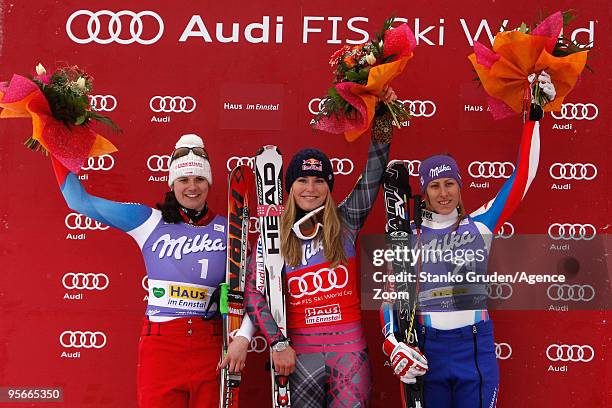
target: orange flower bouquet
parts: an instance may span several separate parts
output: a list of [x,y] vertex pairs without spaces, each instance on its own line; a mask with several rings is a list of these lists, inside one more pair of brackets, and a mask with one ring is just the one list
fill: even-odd
[[[315,120],[314,128],[332,133],[343,133],[348,141],[353,141],[368,129],[374,117],[379,93],[392,82],[392,80],[402,73],[407,63],[412,57],[416,42],[414,35],[405,23],[393,29],[394,16],[386,20],[382,31],[368,43],[352,46],[345,45],[331,56],[329,63],[334,70],[334,86],[328,89],[327,96],[323,99],[322,108]],[[397,127],[410,118],[410,113],[398,100],[381,107],[390,112]]]
[[32,150],[40,150],[51,155],[71,172],[78,173],[87,158],[118,151],[112,143],[92,129],[91,125],[93,120],[106,124],[114,129],[119,130],[110,119],[91,110],[88,97],[93,85],[93,79],[77,67],[66,67],[60,69],[49,75],[40,63],[36,68],[37,76],[27,77],[15,74],[9,81],[0,83],[0,118],[30,118],[32,122],[32,135],[24,144]]
[[[477,72],[479,79],[488,95],[488,106],[495,119],[501,119],[518,113],[527,112],[532,101],[543,107],[544,111],[559,111],[564,99],[575,85],[586,63],[588,48],[582,47],[563,36],[563,28],[572,17],[569,13],[556,12],[548,17],[532,29],[524,23],[516,30],[500,32],[495,37],[492,51],[477,41],[474,45],[474,53],[468,57]],[[544,70],[551,76],[557,94],[553,101],[549,101],[545,94],[539,90],[537,81],[532,80]]]

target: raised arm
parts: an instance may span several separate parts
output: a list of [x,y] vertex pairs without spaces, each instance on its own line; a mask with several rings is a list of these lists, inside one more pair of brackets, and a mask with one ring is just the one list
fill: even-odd
[[351,193],[339,204],[339,210],[353,242],[355,241],[369,214],[372,208],[381,185],[383,175],[389,158],[390,144],[392,136],[392,127],[390,118],[387,116],[375,117],[372,129],[372,140],[369,147],[368,156],[364,169],[359,177],[357,182]]
[[100,198],[87,193],[76,175],[70,172],[61,164],[52,158],[53,166],[58,184],[69,208],[75,211],[105,224],[126,232],[132,231],[146,222],[152,216],[153,210],[145,205],[129,203],[120,203]]
[[535,121],[527,121],[524,125],[517,159],[514,171],[510,177],[504,184],[496,196],[471,214],[474,220],[486,226],[490,232],[494,234],[510,217],[517,208],[527,192],[536,174],[539,160],[540,150],[539,122]]

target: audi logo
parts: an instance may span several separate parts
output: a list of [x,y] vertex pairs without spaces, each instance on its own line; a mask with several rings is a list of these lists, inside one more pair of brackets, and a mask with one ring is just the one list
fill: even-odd
[[492,162],[486,161],[482,162],[478,161],[472,161],[468,167],[468,173],[474,178],[509,178],[515,169],[514,163],[509,162]]
[[408,170],[410,176],[414,176],[418,177],[419,175],[419,171],[421,163],[421,161],[417,160],[403,160],[404,163],[406,163]]
[[552,164],[549,170],[550,175],[553,179],[560,180],[592,180],[598,175],[597,167],[591,163],[557,163]]
[[250,343],[249,347],[248,352],[262,353],[266,351],[268,347],[267,341],[266,341],[265,337],[261,336],[253,336]]
[[347,284],[349,279],[347,267],[340,265],[335,268],[323,268],[315,272],[309,272],[305,273],[301,276],[294,276],[289,278],[287,282],[288,283],[289,291],[294,298],[300,298],[306,295],[313,295],[322,292],[328,292],[334,289],[339,289],[344,288]]
[[142,281],[141,283],[143,288],[147,293],[149,292],[148,277],[146,274],[144,277],[143,275]]
[[260,231],[260,219],[257,217],[252,217],[252,215],[249,219],[249,233],[259,233]]
[[505,222],[500,228],[495,236],[495,238],[508,239],[510,238],[514,235],[515,231],[514,227],[511,223],[507,222]]
[[431,101],[427,100],[423,101],[417,100],[405,100],[399,101],[408,109],[413,117],[431,117],[435,115],[437,109],[435,103]]
[[[89,10],[78,10],[71,14],[66,23],[66,32],[71,40],[79,44],[87,44],[91,42],[99,44],[105,44],[116,43],[124,45],[135,43],[146,45],[150,45],[158,41],[162,36],[164,29],[164,23],[161,17],[157,13],[147,10],[139,12],[135,12],[128,10],[123,10],[116,12],[105,10],[93,12]],[[82,38],[76,36],[73,31],[73,24],[77,18],[83,16],[88,18],[86,24],[87,36]],[[143,38],[145,20],[149,25],[151,20],[145,17],[150,17],[157,22],[157,32],[152,38]],[[109,17],[106,29],[108,33],[101,35],[101,28],[102,22],[100,17]],[[125,32],[123,24],[126,20],[121,17],[129,17],[129,33]],[[81,17],[80,21],[85,20]]]
[[508,299],[512,296],[513,292],[512,286],[508,283],[488,283],[486,287],[488,298],[493,299],[499,299],[504,300]]
[[100,156],[94,157],[88,157],[87,161],[81,169],[85,171],[91,171],[89,170],[99,171],[97,170],[107,171],[113,168],[115,161],[111,155],[105,154]]
[[91,109],[95,111],[103,111],[110,112],[115,110],[117,106],[117,99],[112,95],[90,95],[88,96]]
[[316,115],[321,112],[325,99],[318,98],[314,98],[312,99],[311,99],[308,105],[308,109],[311,114]]
[[[247,352],[263,353],[267,350],[268,344],[264,336],[252,336]],[[233,340],[235,337],[239,330],[237,329],[230,332],[229,337]]]
[[334,175],[347,175],[351,174],[354,169],[354,165],[351,159],[345,158],[331,158],[331,162]]
[[595,104],[589,103],[584,104],[582,103],[567,103],[563,104],[559,113],[555,112],[551,112],[553,118],[558,119],[565,119],[572,120],[570,119],[583,120],[593,120],[597,117],[599,113],[598,108]]
[[567,301],[582,301],[587,302],[593,300],[595,296],[595,291],[594,286],[588,285],[553,284],[547,288],[547,295],[550,300],[556,301],[560,300]]
[[191,113],[197,108],[196,100],[190,96],[153,96],[150,100],[149,106],[152,111],[157,113],[161,112],[168,113],[172,112],[175,113]]
[[509,359],[512,355],[512,348],[509,344],[504,342],[505,343],[495,343],[495,350],[496,358],[500,360],[505,360]]
[[150,171],[169,172],[170,155],[151,155],[147,160],[147,166]]
[[254,157],[244,157],[232,156],[227,160],[226,165],[227,170],[230,171],[236,167],[242,165],[246,165],[253,169],[254,165]]
[[567,223],[563,224],[559,223],[552,223],[548,229],[548,235],[555,240],[591,240],[595,238],[596,234],[596,230],[594,226],[590,224],[571,224]]
[[107,275],[103,273],[66,273],[62,279],[62,284],[66,289],[95,290],[103,290],[107,288],[109,284],[109,279]]
[[549,360],[554,362],[558,361],[565,362],[589,362],[593,360],[595,355],[594,349],[589,345],[578,345],[556,344],[550,344],[546,350],[546,355]]
[[65,224],[68,229],[73,230],[105,230],[109,228],[109,227],[97,221],[78,213],[69,213],[65,219]]
[[98,331],[94,332],[90,331],[65,331],[60,334],[59,341],[62,346],[68,348],[85,348],[87,349],[92,348],[101,349],[106,345],[107,341],[106,335],[102,332]]

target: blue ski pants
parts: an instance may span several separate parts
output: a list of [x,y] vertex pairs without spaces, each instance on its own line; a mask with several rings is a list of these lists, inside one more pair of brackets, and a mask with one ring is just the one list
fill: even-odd
[[499,382],[499,370],[496,358],[492,320],[487,320],[472,325],[450,330],[440,330],[419,325],[418,329],[419,337],[419,347],[424,353],[428,361],[429,368],[427,373],[423,376],[425,408],[495,408],[497,399]]

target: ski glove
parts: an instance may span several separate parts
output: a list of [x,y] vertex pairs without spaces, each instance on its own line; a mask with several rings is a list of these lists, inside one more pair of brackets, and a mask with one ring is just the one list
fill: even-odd
[[427,360],[423,354],[416,348],[409,346],[402,342],[398,342],[392,334],[385,339],[383,346],[383,350],[389,357],[394,370],[395,375],[403,382],[408,384],[412,384],[416,382],[416,377],[425,374],[428,369],[428,365]]
[[[550,101],[554,100],[556,96],[556,90],[554,85],[549,74],[544,71],[542,71],[537,77],[538,84],[542,92],[547,96]],[[536,79],[536,75],[537,74],[533,73],[528,76],[528,80],[531,85]]]

